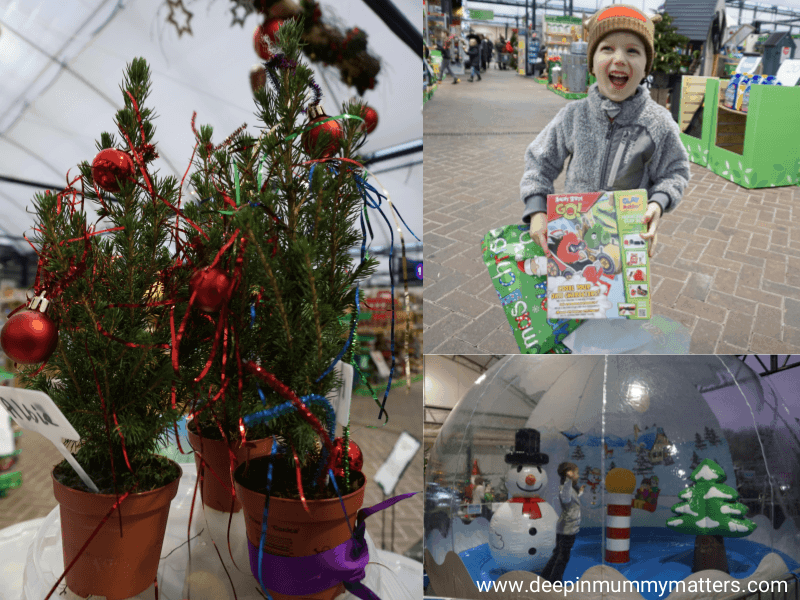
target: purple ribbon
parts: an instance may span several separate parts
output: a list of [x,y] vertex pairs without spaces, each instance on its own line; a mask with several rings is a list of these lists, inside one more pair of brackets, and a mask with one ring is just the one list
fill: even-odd
[[311,594],[326,590],[340,583],[344,583],[346,589],[363,600],[380,600],[377,595],[360,582],[365,576],[365,568],[370,559],[365,538],[366,527],[364,521],[367,517],[417,493],[417,492],[395,496],[368,508],[359,510],[357,518],[357,524],[352,538],[334,548],[315,555],[299,557],[289,557],[264,554],[259,574],[258,557],[259,549],[248,540],[251,573],[263,583],[263,587],[282,594],[300,596]]

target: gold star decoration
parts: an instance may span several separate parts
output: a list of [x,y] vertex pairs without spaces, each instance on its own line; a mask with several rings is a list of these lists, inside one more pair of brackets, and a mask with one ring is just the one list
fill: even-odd
[[[169,15],[166,22],[172,23],[175,26],[180,38],[185,31],[191,35],[193,34],[190,26],[190,21],[193,15],[183,4],[183,0],[167,0],[167,4],[169,7]],[[185,17],[185,22],[182,26],[176,21],[175,17],[176,9],[180,9],[183,13]]]

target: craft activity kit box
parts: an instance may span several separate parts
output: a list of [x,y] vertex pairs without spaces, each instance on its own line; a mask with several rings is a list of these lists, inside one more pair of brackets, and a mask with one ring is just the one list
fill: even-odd
[[650,319],[651,314],[650,291],[650,268],[647,242],[639,235],[647,230],[643,220],[647,205],[647,194],[645,190],[629,190],[625,191],[549,195],[547,201],[548,231],[548,245],[551,255],[547,260],[547,315],[549,319],[581,319],[604,318]]
[[529,225],[514,224],[492,230],[486,234],[482,244],[483,259],[510,325],[521,353],[525,354],[556,353],[568,353],[569,349],[560,342],[579,325],[581,321],[564,319],[552,320],[547,317],[547,302],[546,261],[543,250],[530,238]]

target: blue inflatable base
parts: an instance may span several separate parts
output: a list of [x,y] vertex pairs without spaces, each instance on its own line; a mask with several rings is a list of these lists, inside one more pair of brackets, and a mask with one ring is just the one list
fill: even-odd
[[[610,565],[632,581],[681,581],[691,575],[695,538],[664,527],[638,527],[631,530],[630,562]],[[774,552],[782,558],[792,572],[800,567],[799,563],[785,554],[758,543],[749,541],[745,538],[725,538],[724,542],[727,553],[729,572],[732,577],[742,579],[754,573],[762,559],[768,554]],[[576,539],[564,575],[564,580],[578,581],[586,570],[601,563],[602,547],[601,543],[602,529],[597,527],[581,529]],[[494,562],[487,543],[465,551],[459,555],[473,580],[495,581],[505,572]],[[648,600],[661,600],[659,593],[645,591],[642,595]]]

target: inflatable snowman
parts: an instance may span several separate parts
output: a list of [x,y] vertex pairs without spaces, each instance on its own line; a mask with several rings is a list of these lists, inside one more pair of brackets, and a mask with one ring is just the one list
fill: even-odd
[[539,432],[534,429],[521,429],[516,432],[515,448],[504,460],[511,465],[506,475],[505,484],[510,498],[496,510],[490,522],[489,546],[491,554],[498,566],[505,570],[539,571],[545,567],[555,547],[557,513],[542,497],[545,493],[548,481],[547,475],[542,466],[549,462],[549,456],[539,452],[540,442]]

